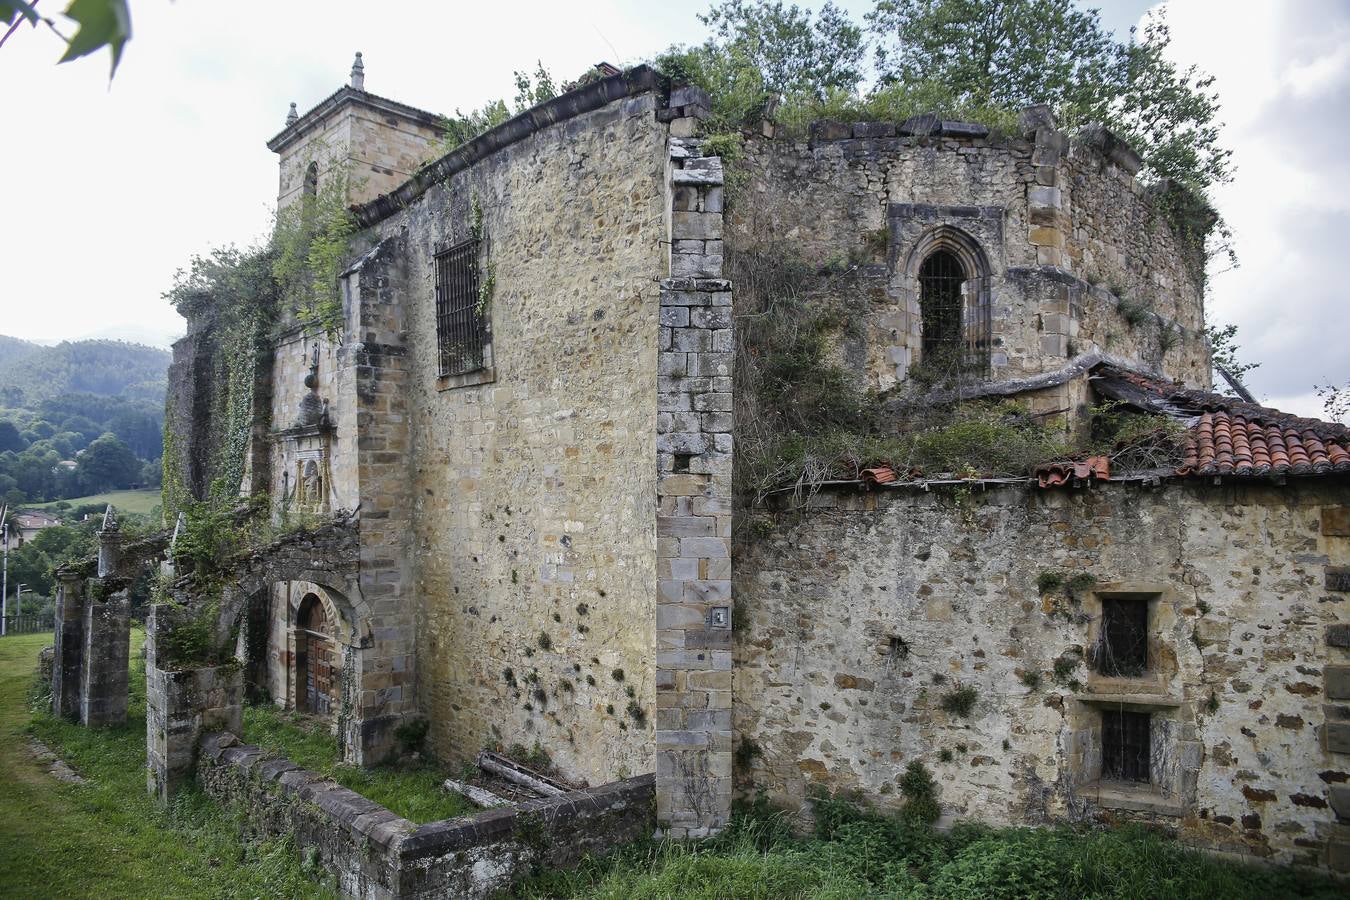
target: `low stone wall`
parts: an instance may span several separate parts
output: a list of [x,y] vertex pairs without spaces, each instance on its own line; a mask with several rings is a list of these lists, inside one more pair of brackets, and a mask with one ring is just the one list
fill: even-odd
[[566,795],[418,826],[354,792],[286,760],[267,757],[260,748],[240,744],[231,733],[210,734],[202,743],[197,775],[204,790],[216,800],[232,802],[247,811],[250,826],[259,836],[291,835],[299,849],[317,852],[320,863],[337,877],[342,896],[368,898],[484,897],[505,889],[537,867],[562,868],[654,832],[654,775],[645,775]]

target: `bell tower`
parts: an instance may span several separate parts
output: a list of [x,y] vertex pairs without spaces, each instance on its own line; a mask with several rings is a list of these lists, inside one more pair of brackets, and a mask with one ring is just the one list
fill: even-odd
[[365,91],[365,66],[361,52],[356,52],[348,83],[301,115],[292,102],[282,131],[267,142],[268,148],[278,155],[280,170],[278,209],[284,208],[307,195],[317,192],[333,172],[345,170],[349,176],[348,203],[356,205],[388,192],[406,180],[425,162],[439,154],[438,147],[443,129],[440,116]]

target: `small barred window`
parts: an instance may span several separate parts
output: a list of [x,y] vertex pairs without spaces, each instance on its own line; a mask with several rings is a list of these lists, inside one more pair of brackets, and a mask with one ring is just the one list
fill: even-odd
[[1151,779],[1150,772],[1151,740],[1151,717],[1149,713],[1120,710],[1104,710],[1102,714],[1102,778],[1109,780],[1149,783]]
[[440,377],[462,375],[483,369],[487,366],[488,324],[480,296],[478,266],[480,241],[472,239],[435,254],[436,320]]
[[1099,640],[1095,652],[1098,672],[1102,675],[1136,677],[1144,674],[1148,668],[1148,639],[1149,605],[1147,599],[1132,597],[1108,597],[1102,599],[1102,620]]

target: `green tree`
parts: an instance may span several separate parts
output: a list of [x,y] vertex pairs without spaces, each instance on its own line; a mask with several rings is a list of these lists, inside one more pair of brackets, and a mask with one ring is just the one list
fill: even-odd
[[802,95],[820,99],[835,90],[855,91],[862,80],[865,50],[862,30],[842,11],[827,1],[816,15],[793,4],[787,7],[779,0],[725,0],[697,18],[711,29],[713,36],[704,49],[708,54],[723,54],[754,68],[765,89],[786,95]]
[[1243,384],[1246,373],[1259,367],[1261,363],[1244,361],[1243,350],[1237,339],[1237,325],[1216,326],[1207,324],[1205,330],[1210,346],[1213,370],[1217,377],[1213,380],[1219,388],[1229,384],[1228,378],[1232,378]]
[[106,433],[91,443],[80,455],[77,461],[76,473],[83,488],[91,494],[106,490],[130,487],[140,475],[142,464],[126,444],[111,433]]
[[465,115],[457,108],[454,117],[444,119],[442,123],[443,134],[441,148],[441,152],[448,152],[511,118],[511,113],[503,100],[495,100]]
[[1098,84],[1109,65],[1112,43],[1101,27],[1098,12],[1078,10],[1071,0],[880,0],[866,19],[878,41],[876,52],[880,80],[915,85],[926,82],[942,85],[957,105],[1018,107],[1047,102],[1059,108],[1097,105]]
[[9,451],[18,452],[24,450],[28,444],[12,421],[6,420],[0,420],[0,453]]
[[16,27],[26,20],[35,28],[40,22],[45,25],[66,43],[66,52],[57,62],[64,63],[90,54],[106,46],[111,51],[111,64],[110,79],[115,73],[125,45],[131,35],[131,25],[127,0],[72,0],[63,15],[78,25],[77,31],[67,38],[52,19],[40,15],[36,9],[36,0],[0,0],[0,23]]
[[1128,42],[1117,42],[1102,25],[1097,9],[1079,9],[1072,0],[879,0],[866,20],[877,41],[877,67],[883,84],[923,85],[940,105],[1015,109],[1035,103],[1049,103],[1067,127],[1100,121],[1125,138],[1144,160],[1147,178],[1173,178],[1199,191],[1231,178],[1231,152],[1219,145],[1219,104],[1213,78],[1193,67],[1179,68],[1167,58],[1171,36],[1161,12],[1152,15],[1141,31],[1132,28]]
[[556,97],[557,91],[554,79],[541,62],[537,60],[537,67],[533,76],[521,71],[513,72],[517,92],[515,98],[515,110],[517,114]]

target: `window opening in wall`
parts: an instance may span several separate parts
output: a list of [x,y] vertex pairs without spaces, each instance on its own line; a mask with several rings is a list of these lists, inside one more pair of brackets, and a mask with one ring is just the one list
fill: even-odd
[[1097,671],[1102,675],[1131,677],[1144,674],[1148,666],[1148,601],[1143,598],[1124,598],[1102,597],[1102,617],[1098,643],[1095,651]]
[[921,361],[926,368],[944,373],[984,372],[988,368],[990,337],[988,311],[981,303],[971,303],[969,277],[957,256],[949,250],[939,249],[928,256],[919,268],[920,307],[922,332]]
[[479,240],[469,240],[436,254],[435,263],[436,319],[440,376],[460,375],[483,369],[486,365],[485,350],[488,338],[486,315],[480,304],[478,266]]
[[1150,776],[1151,713],[1121,710],[1104,710],[1102,714],[1102,779],[1148,783]]
[[303,196],[305,200],[309,200],[317,196],[318,176],[318,169],[317,162],[311,161],[308,165],[305,176],[303,188]]
[[685,453],[675,453],[673,456],[673,472],[678,474],[690,472],[690,467],[693,454]]

